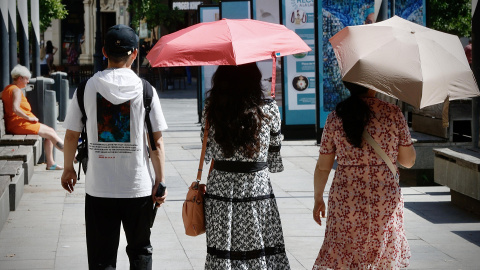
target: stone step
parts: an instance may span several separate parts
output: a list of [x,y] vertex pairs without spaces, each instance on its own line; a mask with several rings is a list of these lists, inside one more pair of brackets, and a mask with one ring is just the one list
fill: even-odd
[[10,182],[9,187],[9,201],[10,211],[15,211],[19,203],[24,191],[24,184],[25,178],[24,174],[23,161],[0,160],[0,177],[4,176],[8,177]]
[[14,145],[18,146],[22,145],[28,147],[29,146],[33,147],[33,158],[34,164],[35,166],[38,162],[42,153],[43,142],[41,137],[37,135],[16,135],[6,134],[0,137],[0,146],[14,146]]
[[19,160],[23,161],[23,167],[25,171],[24,177],[25,177],[24,181],[25,185],[29,183],[33,176],[34,170],[34,155],[32,146],[20,145],[14,145],[12,146],[0,146],[0,160]]
[[9,176],[0,176],[0,231],[3,227],[3,226],[7,220],[10,210],[9,192],[10,178]]

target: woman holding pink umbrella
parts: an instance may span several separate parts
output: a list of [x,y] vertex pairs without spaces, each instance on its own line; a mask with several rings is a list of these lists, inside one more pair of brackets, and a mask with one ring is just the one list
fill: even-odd
[[282,270],[291,269],[286,255],[280,218],[269,174],[284,171],[280,154],[281,138],[280,129],[281,123],[279,110],[274,100],[264,98],[261,81],[262,75],[255,62],[236,66],[219,66],[212,79],[212,88],[207,99],[202,119],[202,128],[208,123],[208,140],[205,158],[207,162],[214,160],[213,170],[208,177],[205,198],[205,212],[207,245],[206,270],[224,270],[246,269],[265,270],[269,269]]

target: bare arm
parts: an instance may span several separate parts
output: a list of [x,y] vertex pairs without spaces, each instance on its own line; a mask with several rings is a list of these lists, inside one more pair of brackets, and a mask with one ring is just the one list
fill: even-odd
[[[158,202],[160,205],[164,203],[167,195],[167,191],[165,191],[165,195],[162,197],[156,197],[155,194],[159,184],[161,182],[165,183],[165,177],[164,173],[165,163],[165,152],[162,133],[161,130],[157,132],[153,132],[153,135],[157,150],[154,151],[150,150],[150,155],[155,174],[155,184],[152,190],[152,198],[154,202]],[[151,150],[150,140],[148,140],[149,145]]]
[[329,175],[334,163],[335,158],[335,154],[320,154],[315,168],[314,177],[314,198],[315,200],[313,212],[313,217],[316,222],[321,226],[321,221],[320,217],[325,217],[326,206],[323,199],[323,195],[328,178]]
[[67,129],[65,134],[64,143],[64,170],[61,179],[61,183],[62,187],[70,193],[74,191],[74,187],[76,183],[77,179],[76,171],[75,171],[73,163],[74,160],[80,134],[80,132],[73,131]]
[[414,148],[413,145],[409,145],[411,146],[399,146],[398,156],[397,158],[397,162],[404,167],[409,168],[411,168],[415,163],[416,157],[416,153]]
[[17,88],[16,87],[13,91],[13,112],[20,117],[32,122],[38,122],[38,118],[28,116],[20,107],[22,96],[21,89]]

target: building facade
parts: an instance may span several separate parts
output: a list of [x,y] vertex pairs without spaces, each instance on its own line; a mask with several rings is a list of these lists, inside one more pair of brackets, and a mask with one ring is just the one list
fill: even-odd
[[[53,21],[51,26],[44,32],[42,41],[46,41],[51,40],[55,47],[60,48],[54,59],[55,66],[80,65],[92,65],[94,61],[96,29],[97,14],[96,9],[96,0],[85,0],[81,1],[69,0],[64,2],[69,14],[65,19]],[[118,24],[124,24],[128,25],[130,22],[130,15],[128,11],[129,0],[100,0],[100,26],[101,33],[106,33],[107,29],[112,26]]]

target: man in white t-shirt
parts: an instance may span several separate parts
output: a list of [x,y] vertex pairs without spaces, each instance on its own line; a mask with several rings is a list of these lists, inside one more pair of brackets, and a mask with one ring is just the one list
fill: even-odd
[[[88,141],[88,163],[85,182],[86,188],[85,213],[88,260],[90,269],[115,269],[121,223],[123,226],[128,244],[126,249],[130,262],[130,269],[152,269],[152,247],[150,243],[150,227],[153,216],[154,202],[164,203],[167,193],[162,198],[154,195],[160,182],[165,182],[164,171],[165,158],[162,131],[167,128],[157,93],[153,91],[150,116],[154,139],[157,150],[149,152],[155,174],[153,180],[150,170],[147,144],[148,140],[145,125],[145,111],[143,103],[143,86],[141,80],[130,68],[137,55],[138,37],[130,27],[123,25],[117,25],[110,28],[106,35],[103,53],[108,59],[108,68],[95,74],[86,84],[84,94],[84,106],[87,117],[86,126]],[[73,163],[80,133],[83,128],[82,115],[75,92],[63,124],[66,129],[64,152],[64,170],[61,180],[62,187],[69,192],[73,192],[77,179]]]

